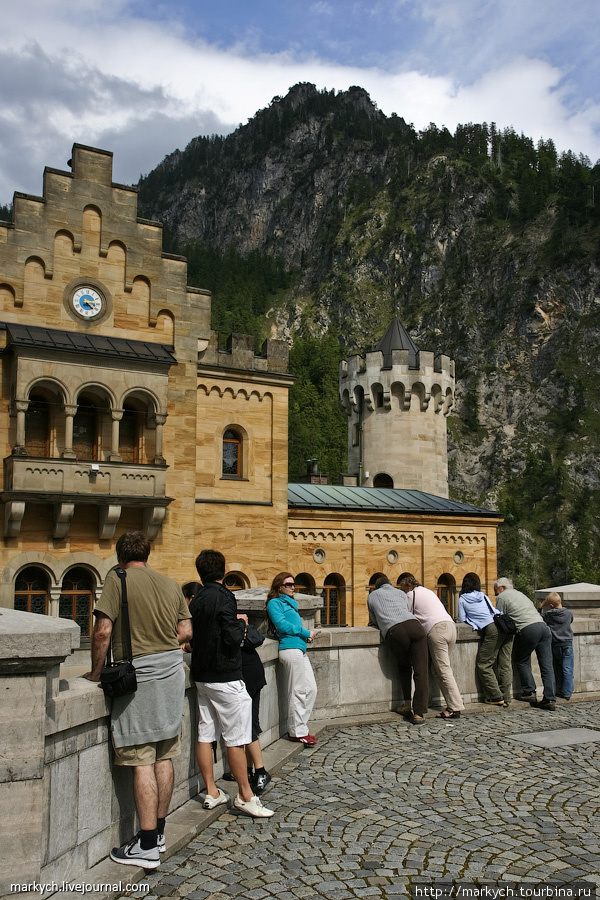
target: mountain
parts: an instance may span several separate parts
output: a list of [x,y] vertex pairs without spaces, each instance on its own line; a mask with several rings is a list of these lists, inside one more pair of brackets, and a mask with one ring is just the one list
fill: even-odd
[[305,458],[318,456],[321,468],[332,476],[344,468],[345,427],[335,406],[338,358],[373,347],[396,312],[420,348],[446,352],[457,361],[457,401],[448,421],[451,497],[498,508],[505,518],[500,540],[500,566],[526,588],[571,581],[600,581],[600,401],[596,387],[600,372],[600,166],[570,152],[559,154],[550,138],[536,144],[528,137],[487,123],[459,125],[454,134],[433,124],[420,133],[398,116],[385,117],[359,86],[338,94],[300,83],[227,137],[198,137],[183,151],[175,151],[140,182],[140,213],[164,221],[168,248],[188,255],[191,282],[214,290],[216,326],[265,334],[272,330],[293,341],[291,360],[299,377],[291,397],[290,474],[300,474]]

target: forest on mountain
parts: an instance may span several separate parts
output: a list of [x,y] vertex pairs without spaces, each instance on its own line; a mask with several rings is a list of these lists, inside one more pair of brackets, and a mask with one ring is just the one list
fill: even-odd
[[335,483],[346,466],[346,427],[336,399],[339,359],[373,348],[396,313],[420,348],[446,353],[456,360],[456,402],[448,419],[451,497],[499,510],[506,520],[500,531],[499,567],[525,589],[581,581],[600,582],[600,402],[596,388],[600,364],[600,165],[572,152],[558,152],[550,137],[539,141],[489,123],[459,125],[453,133],[434,124],[419,132],[397,115],[384,116],[359,86],[339,93],[300,83],[227,137],[198,137],[140,180],[140,215],[164,221],[164,248],[188,256],[190,284],[213,290],[213,327],[225,334],[233,330],[254,333],[259,341],[274,332],[291,342],[290,369],[297,377],[290,396],[290,481],[304,472],[309,458]]

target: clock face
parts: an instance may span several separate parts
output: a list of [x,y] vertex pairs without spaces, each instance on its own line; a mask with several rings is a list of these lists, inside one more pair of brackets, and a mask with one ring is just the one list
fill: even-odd
[[87,319],[93,318],[99,315],[104,309],[104,301],[101,295],[91,287],[83,286],[75,291],[72,298],[73,309],[81,316]]

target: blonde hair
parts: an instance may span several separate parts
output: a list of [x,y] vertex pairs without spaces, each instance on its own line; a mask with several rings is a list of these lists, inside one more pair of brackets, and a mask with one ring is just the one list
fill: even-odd
[[546,597],[546,602],[554,608],[562,607],[562,600],[560,594],[554,591],[549,593]]

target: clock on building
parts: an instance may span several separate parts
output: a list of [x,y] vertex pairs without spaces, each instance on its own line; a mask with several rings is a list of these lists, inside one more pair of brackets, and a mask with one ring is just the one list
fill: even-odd
[[98,291],[88,286],[83,286],[76,289],[72,296],[72,305],[76,313],[86,319],[94,318],[103,312],[105,303],[103,298]]

